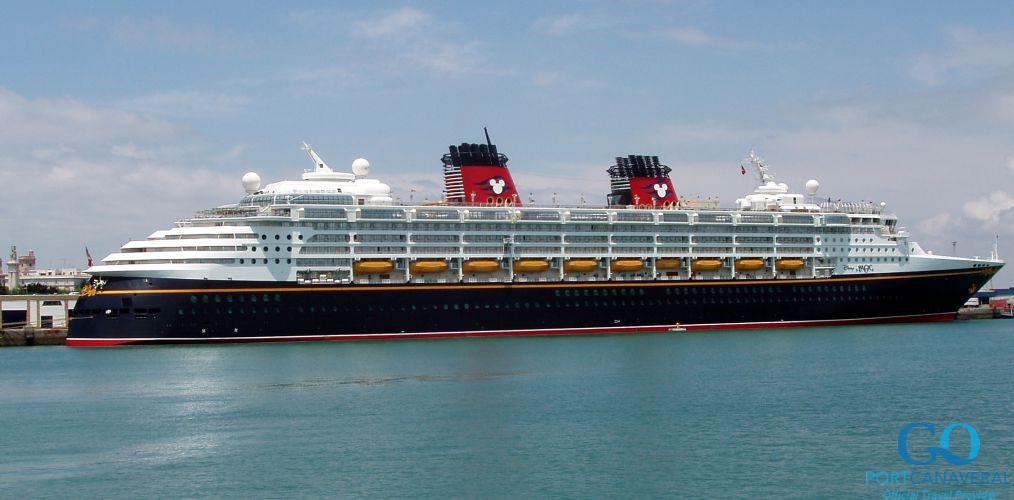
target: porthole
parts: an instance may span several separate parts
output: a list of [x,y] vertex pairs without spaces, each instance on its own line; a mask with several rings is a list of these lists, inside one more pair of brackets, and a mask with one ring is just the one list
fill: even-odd
[[275,236],[274,234],[274,239],[277,240],[281,239],[280,238],[280,236],[276,234]]

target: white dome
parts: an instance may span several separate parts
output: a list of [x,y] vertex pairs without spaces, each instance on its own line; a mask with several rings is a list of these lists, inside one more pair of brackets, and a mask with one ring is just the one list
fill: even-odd
[[809,179],[805,185],[807,193],[812,196],[815,195],[819,188],[819,182],[814,179]]
[[257,173],[253,172],[248,172],[242,176],[242,183],[244,190],[248,193],[253,193],[260,189],[261,185],[261,179]]
[[365,158],[359,158],[354,160],[352,164],[352,170],[354,174],[358,177],[364,177],[369,174],[370,164]]

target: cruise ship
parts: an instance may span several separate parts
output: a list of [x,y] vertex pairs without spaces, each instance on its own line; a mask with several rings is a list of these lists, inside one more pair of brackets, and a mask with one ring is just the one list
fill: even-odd
[[924,251],[880,204],[817,200],[818,181],[807,181],[802,195],[777,182],[761,158],[751,152],[743,167],[755,171],[757,188],[725,209],[714,202],[679,198],[667,167],[655,156],[618,156],[602,180],[607,202],[599,206],[539,206],[522,199],[507,166],[508,160],[486,136],[486,143],[452,145],[441,158],[446,199],[434,203],[397,203],[389,186],[372,177],[368,160],[355,159],[349,172],[334,171],[304,142],[304,149],[314,165],[298,179],[265,184],[252,172],[241,177],[245,193],[237,203],[206,210],[141,240],[131,241],[87,270],[91,276],[73,310],[66,344],[74,347],[137,344],[305,341],[540,335],[576,335],[953,320],[959,307],[1004,265],[1000,260],[943,256]]

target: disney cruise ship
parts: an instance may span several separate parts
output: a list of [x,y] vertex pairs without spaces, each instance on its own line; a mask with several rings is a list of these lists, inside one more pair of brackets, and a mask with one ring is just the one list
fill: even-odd
[[806,182],[806,194],[795,194],[774,179],[761,159],[751,152],[748,162],[758,178],[756,190],[737,201],[733,209],[679,199],[666,167],[654,156],[620,156],[609,169],[607,205],[599,207],[534,206],[521,198],[507,167],[508,160],[486,137],[486,143],[451,146],[442,159],[446,199],[438,203],[396,204],[387,185],[371,177],[367,160],[354,160],[351,173],[335,172],[305,143],[304,147],[314,165],[297,180],[262,185],[258,174],[248,172],[241,180],[247,194],[236,203],[207,210],[138,241],[129,242],[88,270],[91,276],[73,310],[66,344],[74,347],[131,344],[292,341],[616,333],[952,320],[957,309],[1004,265],[995,257],[985,260],[934,255],[924,251],[880,204],[816,202],[817,181]]

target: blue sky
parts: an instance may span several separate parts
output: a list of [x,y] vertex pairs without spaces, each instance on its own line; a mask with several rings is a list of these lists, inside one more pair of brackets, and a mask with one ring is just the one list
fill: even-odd
[[1002,255],[1014,256],[1014,2],[853,2],[589,1],[540,2],[50,2],[11,4],[0,18],[0,185],[5,196],[0,213],[0,244],[36,249],[43,267],[82,266],[84,245],[97,257],[203,208],[234,201],[242,194],[239,179],[245,171],[255,170],[267,181],[296,178],[309,163],[298,148],[305,139],[334,167],[344,169],[358,156],[370,159],[374,173],[405,199],[415,187],[416,199],[440,195],[440,159],[448,144],[481,140],[484,125],[508,157],[519,189],[548,204],[555,191],[562,202],[601,202],[609,186],[604,170],[618,154],[655,154],[672,167],[677,192],[684,196],[719,197],[726,207],[751,188],[749,177],[739,176],[739,163],[752,148],[765,158],[778,179],[800,190],[809,177],[821,181],[821,195],[842,199],[884,201],[926,249],[949,254],[955,240],[960,256],[987,255],[998,233]]

